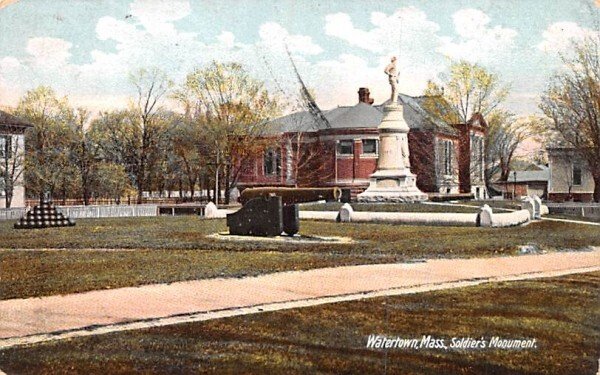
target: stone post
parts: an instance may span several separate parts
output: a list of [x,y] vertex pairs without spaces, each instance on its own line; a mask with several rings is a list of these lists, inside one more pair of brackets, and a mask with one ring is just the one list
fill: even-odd
[[353,210],[350,204],[346,203],[344,204],[343,204],[339,211],[339,213],[338,218],[340,222],[351,222],[351,218],[353,213]]
[[486,204],[480,208],[480,211],[477,218],[478,226],[483,227],[492,227],[493,223],[493,212],[490,206]]

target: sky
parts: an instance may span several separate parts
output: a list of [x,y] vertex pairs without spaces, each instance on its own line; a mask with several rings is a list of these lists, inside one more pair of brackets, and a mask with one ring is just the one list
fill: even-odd
[[128,74],[142,68],[160,68],[177,84],[182,83],[186,74],[213,61],[241,63],[254,77],[263,81],[270,90],[291,99],[300,90],[285,50],[287,44],[306,84],[315,94],[317,102],[322,109],[356,104],[358,87],[368,87],[376,104],[386,101],[390,88],[383,70],[391,56],[398,56],[401,93],[421,96],[428,80],[443,81],[451,63],[462,59],[479,64],[499,75],[503,84],[511,85],[511,93],[503,107],[519,115],[538,113],[538,99],[550,77],[561,68],[560,54],[567,52],[570,42],[598,32],[600,9],[597,0],[451,0],[167,0],[55,0],[51,2],[39,0],[0,0],[0,106],[15,106],[26,91],[41,85],[52,86],[59,95],[67,95],[72,104],[96,111],[124,107],[134,92]]

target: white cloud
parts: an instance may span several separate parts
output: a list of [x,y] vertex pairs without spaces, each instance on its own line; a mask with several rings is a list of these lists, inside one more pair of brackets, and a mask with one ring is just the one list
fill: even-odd
[[[285,48],[286,43],[299,65],[305,62],[304,56],[320,54],[323,49],[308,36],[292,34],[278,23],[268,22],[260,26],[258,39],[252,43],[239,43],[232,32],[222,31],[213,42],[200,41],[197,34],[178,31],[173,22],[186,16],[190,10],[188,1],[172,2],[135,1],[131,5],[131,17],[122,20],[107,16],[98,18],[95,29],[98,40],[115,42],[112,50],[95,49],[90,52],[91,62],[77,65],[70,60],[72,43],[54,38],[31,38],[27,45],[28,58],[20,60],[10,56],[0,58],[0,102],[14,102],[14,97],[38,85],[51,85],[62,95],[69,95],[74,103],[80,103],[94,109],[104,106],[126,105],[127,101],[121,99],[134,93],[128,78],[129,73],[138,69],[156,67],[166,72],[173,81],[180,82],[194,68],[203,66],[214,60],[225,62],[235,61],[243,64],[253,76],[265,81],[271,90],[275,90],[274,77],[288,90],[297,91],[297,83],[291,72],[291,67]],[[270,71],[265,64],[265,60],[269,61]],[[110,100],[112,95],[119,100]],[[99,101],[98,105],[93,104],[95,100]]]
[[233,48],[234,44],[235,38],[234,34],[228,31],[223,31],[217,38],[218,41],[226,48]]
[[123,42],[135,38],[140,32],[136,30],[136,26],[120,20],[116,20],[115,18],[106,16],[107,17],[101,17],[98,21],[95,29],[98,39],[103,40],[107,40],[111,39],[119,42]]
[[259,35],[263,44],[268,46],[271,49],[284,51],[286,44],[291,52],[306,55],[316,55],[322,52],[322,48],[313,42],[311,37],[302,35],[292,35],[284,28],[280,24],[273,22],[268,22],[261,25],[259,29]]
[[389,15],[381,12],[372,12],[370,18],[372,28],[365,30],[355,27],[350,16],[344,13],[331,14],[326,17],[325,33],[341,39],[352,45],[372,53],[372,58],[367,60],[346,54],[335,59],[316,64],[322,72],[315,72],[323,76],[320,86],[329,85],[324,91],[337,92],[333,100],[341,98],[339,105],[356,103],[356,92],[359,86],[368,86],[376,102],[386,101],[390,91],[389,84],[383,71],[392,55],[398,56],[399,80],[399,88],[401,92],[412,95],[421,95],[427,81],[435,78],[445,69],[447,61],[436,50],[443,41],[438,34],[440,29],[438,24],[428,19],[424,12],[414,7],[403,7]]
[[435,46],[439,38],[435,35],[439,29],[439,25],[427,19],[427,14],[414,7],[406,7],[400,9],[388,16],[380,12],[372,12],[370,20],[374,27],[369,30],[364,30],[356,28],[348,14],[342,13],[326,15],[325,33],[343,40],[352,45],[377,54],[392,54],[400,52],[409,53],[416,48],[422,51]]
[[69,51],[72,46],[72,43],[57,38],[43,37],[36,37],[28,40],[26,51],[32,56],[32,60],[34,64],[45,68],[61,66],[61,65],[65,64],[71,55]]
[[542,33],[543,41],[536,45],[538,50],[548,53],[558,53],[567,51],[571,46],[573,42],[580,41],[589,36],[598,36],[598,33],[586,28],[580,26],[574,22],[557,22],[548,26],[546,30]]
[[131,13],[144,27],[149,33],[154,35],[163,33],[168,33],[172,34],[176,32],[172,22],[183,18],[191,13],[191,9],[190,2],[186,0],[136,0],[130,5]]
[[7,74],[7,73],[15,70],[19,68],[20,67],[20,63],[18,59],[17,59],[13,57],[9,56],[1,59],[0,60],[0,75],[3,73]]
[[325,18],[326,22],[325,29],[325,34],[332,36],[337,37],[347,42],[351,45],[357,46],[372,52],[381,52],[381,46],[377,43],[373,43],[370,37],[369,32],[355,28],[349,15],[345,13],[328,14]]
[[[71,42],[50,38],[33,38],[27,46],[31,58],[19,60],[13,57],[0,58],[0,94],[19,92],[42,84],[54,86],[61,95],[69,95],[74,103],[81,103],[93,108],[125,106],[127,102],[122,99],[133,93],[128,77],[129,72],[142,68],[158,67],[166,72],[175,82],[182,82],[185,74],[214,60],[225,62],[238,61],[255,77],[265,82],[271,92],[282,88],[291,98],[298,92],[298,84],[285,50],[287,44],[306,84],[316,91],[317,101],[322,108],[353,104],[357,102],[358,87],[369,87],[377,103],[384,102],[389,94],[389,85],[383,70],[391,55],[399,56],[400,90],[406,94],[420,95],[428,79],[435,79],[448,65],[447,59],[439,52],[440,48],[454,44],[465,50],[476,49],[484,35],[511,35],[505,28],[491,27],[489,17],[483,14],[456,12],[455,24],[461,16],[465,24],[457,24],[457,39],[439,36],[440,27],[416,7],[406,7],[389,14],[374,11],[370,16],[371,27],[363,29],[357,28],[348,14],[340,13],[326,16],[325,32],[358,48],[333,58],[317,59],[324,50],[309,35],[291,34],[281,23],[267,22],[258,27],[258,40],[241,43],[231,31],[222,31],[210,40],[200,40],[197,34],[178,31],[175,22],[187,16],[191,10],[188,1],[173,2],[136,0],[130,5],[132,17],[125,19],[110,17],[99,17],[96,26],[96,36],[99,40],[112,42],[114,49],[90,51],[91,62],[84,64],[75,64],[70,61]],[[499,45],[491,43],[490,49]]]
[[511,50],[514,46],[514,40],[518,33],[514,29],[497,26],[490,26],[491,20],[489,16],[480,10],[472,9],[462,9],[452,14],[453,21],[457,37],[442,37],[442,44],[437,50],[444,55],[450,58],[458,60],[465,60],[473,62],[489,62],[498,59],[498,55],[502,54]]

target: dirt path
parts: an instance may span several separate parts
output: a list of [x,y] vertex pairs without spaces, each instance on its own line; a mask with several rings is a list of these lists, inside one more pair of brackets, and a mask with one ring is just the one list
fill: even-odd
[[256,277],[203,280],[94,291],[70,295],[0,301],[0,349],[14,346],[58,339],[219,318],[231,316],[382,296],[422,292],[440,289],[469,286],[489,282],[547,277],[600,270],[600,248],[587,252],[567,252],[513,257],[433,260],[421,263],[352,266],[270,274]]

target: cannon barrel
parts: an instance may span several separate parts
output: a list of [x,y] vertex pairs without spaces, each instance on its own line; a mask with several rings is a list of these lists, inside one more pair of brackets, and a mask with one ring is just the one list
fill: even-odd
[[341,189],[336,187],[328,188],[295,188],[273,187],[266,187],[262,188],[250,188],[243,190],[240,196],[240,201],[243,205],[249,200],[257,197],[280,196],[284,205],[313,202],[321,200],[334,201],[339,200],[342,194]]

